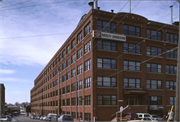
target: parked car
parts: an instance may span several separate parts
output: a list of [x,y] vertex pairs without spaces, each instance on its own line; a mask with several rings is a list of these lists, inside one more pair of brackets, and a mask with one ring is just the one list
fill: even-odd
[[58,119],[58,121],[74,121],[74,118],[69,114],[65,114],[61,115]]
[[40,119],[41,115],[37,115],[36,118],[36,119]]
[[43,119],[44,116],[41,116],[40,119],[40,120],[44,120]]
[[31,117],[31,119],[35,119],[35,115],[31,115],[30,119]]
[[46,121],[46,116],[44,116],[43,119],[44,120]]
[[9,115],[7,115],[5,116],[9,119],[6,121],[11,121],[12,119],[13,118]]
[[139,116],[137,117],[141,119],[142,118],[150,118],[150,114],[148,113],[135,113]]
[[151,117],[150,118],[154,120],[162,121],[166,121],[165,120],[157,115],[153,114],[149,116]]
[[58,114],[49,113],[46,118],[46,121],[57,121],[55,119],[57,115]]
[[51,121],[58,121],[58,116],[56,115],[51,115]]
[[156,120],[152,120],[151,118],[147,117],[148,118],[144,117],[146,118],[142,118],[139,120],[130,120],[126,122],[142,122],[140,121],[144,122],[148,122],[152,121],[155,122],[159,122]]
[[[122,121],[134,120],[138,120],[138,115],[134,113],[125,113],[127,114],[123,114],[122,119]],[[120,121],[121,119],[119,116],[117,120]]]
[[3,115],[2,117],[1,115],[0,121],[8,121],[8,117]]

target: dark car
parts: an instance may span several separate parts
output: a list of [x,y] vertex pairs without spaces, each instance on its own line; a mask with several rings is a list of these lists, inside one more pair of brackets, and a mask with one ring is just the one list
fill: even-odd
[[74,121],[74,118],[69,114],[63,114],[65,115],[61,115],[58,119],[58,121]]

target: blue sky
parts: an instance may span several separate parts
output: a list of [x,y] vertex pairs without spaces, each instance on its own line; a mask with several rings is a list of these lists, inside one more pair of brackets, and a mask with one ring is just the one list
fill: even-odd
[[[77,25],[82,15],[86,14],[90,9],[89,5],[87,0],[76,1],[48,0],[3,0],[0,4],[0,83],[4,83],[6,90],[6,103],[25,102],[30,102],[30,91],[34,85],[34,80],[61,46],[65,41]],[[174,21],[179,21],[179,5],[177,1],[132,1],[132,13],[138,14],[147,18],[147,19],[164,23],[170,24],[171,20],[170,9],[169,5],[173,5],[173,13]],[[101,10],[109,11],[110,12],[113,8],[115,13],[120,12],[129,12],[129,5],[128,1],[102,1],[102,0],[97,2]],[[39,36],[41,35],[47,35],[45,36]]]

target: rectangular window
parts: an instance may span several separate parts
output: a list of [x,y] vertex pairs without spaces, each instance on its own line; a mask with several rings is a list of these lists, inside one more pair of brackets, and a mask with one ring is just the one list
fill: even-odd
[[82,80],[80,80],[79,82],[78,80],[77,87],[77,91],[78,89],[81,90],[82,88]]
[[69,44],[66,48],[66,53],[67,55],[70,51],[70,46]]
[[91,41],[87,42],[84,46],[84,54],[85,54],[89,52],[90,52],[91,48]]
[[147,102],[147,105],[162,105],[162,97],[160,96],[147,96],[147,100],[146,98]]
[[133,53],[141,54],[141,46],[139,44],[125,43],[124,43],[123,47],[124,45],[124,51],[123,49],[124,52]]
[[170,97],[170,105],[175,105],[176,97]]
[[65,61],[62,65],[62,70],[66,69],[65,68]]
[[85,64],[84,67],[85,65],[84,69],[85,67],[84,71],[90,70],[91,66],[91,59],[87,59],[89,60],[85,61]]
[[59,79],[59,83],[60,85],[62,81],[61,80],[61,76]]
[[65,94],[65,87],[63,87],[62,90],[62,94]]
[[140,27],[131,26],[127,25],[124,25],[124,34],[127,35],[139,37],[141,36],[140,29]]
[[91,87],[91,77],[89,77],[85,79],[84,82],[84,88],[88,88]]
[[63,106],[65,106],[65,99],[63,99]]
[[147,63],[147,72],[161,73],[162,73],[162,65],[161,64]]
[[91,113],[84,113],[84,117],[85,121],[91,121]]
[[70,58],[66,60],[66,66],[67,68],[70,64]]
[[72,50],[75,46],[75,38],[72,42],[71,40],[71,48]]
[[116,77],[99,77],[98,75],[97,80],[97,86],[104,87],[116,87],[117,85],[116,86],[117,82],[116,84],[117,80],[116,82]]
[[162,85],[161,80],[147,80],[147,89],[162,89]]
[[70,98],[66,99],[67,101],[67,106],[70,106]]
[[70,91],[70,85],[66,86],[66,93],[69,93]]
[[91,105],[91,95],[87,95],[89,96],[85,96],[84,103],[84,105]]
[[114,59],[109,59],[101,58],[97,58],[97,67],[99,68],[112,69],[116,69],[116,60]]
[[177,72],[177,66],[170,65],[166,65],[166,74],[176,74]]
[[65,50],[63,50],[62,54],[62,58],[66,57],[65,56]]
[[62,77],[62,82],[65,82],[66,76],[66,75],[65,73]]
[[176,34],[166,33],[166,42],[168,42],[178,44],[178,35]]
[[116,43],[115,42],[111,42],[99,40],[97,42],[97,49],[100,49],[110,51],[116,51]]
[[141,69],[141,67],[140,62],[134,61],[124,61],[124,70],[136,71],[140,71]]
[[116,96],[114,95],[98,95],[97,98],[97,104],[100,105],[117,105],[116,100]]
[[154,47],[147,46],[147,53],[146,51],[147,55],[156,56],[161,56],[162,50],[162,48]]
[[140,79],[128,78],[124,78],[124,88],[140,88],[141,86],[141,80]]
[[74,53],[71,57],[71,64],[75,62],[76,56]]
[[82,56],[82,48],[80,48],[77,52],[77,59],[81,58]]
[[61,53],[59,56],[59,61],[61,61]]
[[75,119],[76,117],[76,112],[71,112],[72,117]]
[[177,59],[177,50],[174,50],[166,49],[166,58],[173,58]]
[[75,91],[76,89],[76,84],[74,83],[72,84],[71,85],[71,92]]
[[76,101],[75,98],[71,98],[71,106],[75,106],[76,105]]
[[85,26],[84,31],[84,36],[88,35],[90,33],[91,29],[91,23],[89,23]]
[[102,20],[97,20],[97,30],[99,31],[112,33],[116,33],[116,23],[112,22],[100,21]]
[[79,66],[78,64],[77,71],[77,75],[82,73],[82,67],[83,69],[82,64],[80,64]]
[[71,70],[71,77],[75,77],[76,73],[76,72],[75,68]]
[[70,72],[66,73],[66,80],[69,80],[70,78]]
[[77,43],[80,43],[82,40],[82,32],[80,32],[77,36]]
[[161,41],[161,37],[162,35],[160,31],[156,31],[147,29],[147,39],[151,39]]
[[61,72],[62,68],[61,70],[61,66],[59,66],[59,72]]
[[169,90],[176,90],[176,81],[166,81],[166,89]]

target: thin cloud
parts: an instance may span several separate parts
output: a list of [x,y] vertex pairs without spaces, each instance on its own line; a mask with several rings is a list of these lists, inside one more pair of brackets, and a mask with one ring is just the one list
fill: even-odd
[[0,74],[12,74],[16,72],[15,70],[4,69],[0,69]]

